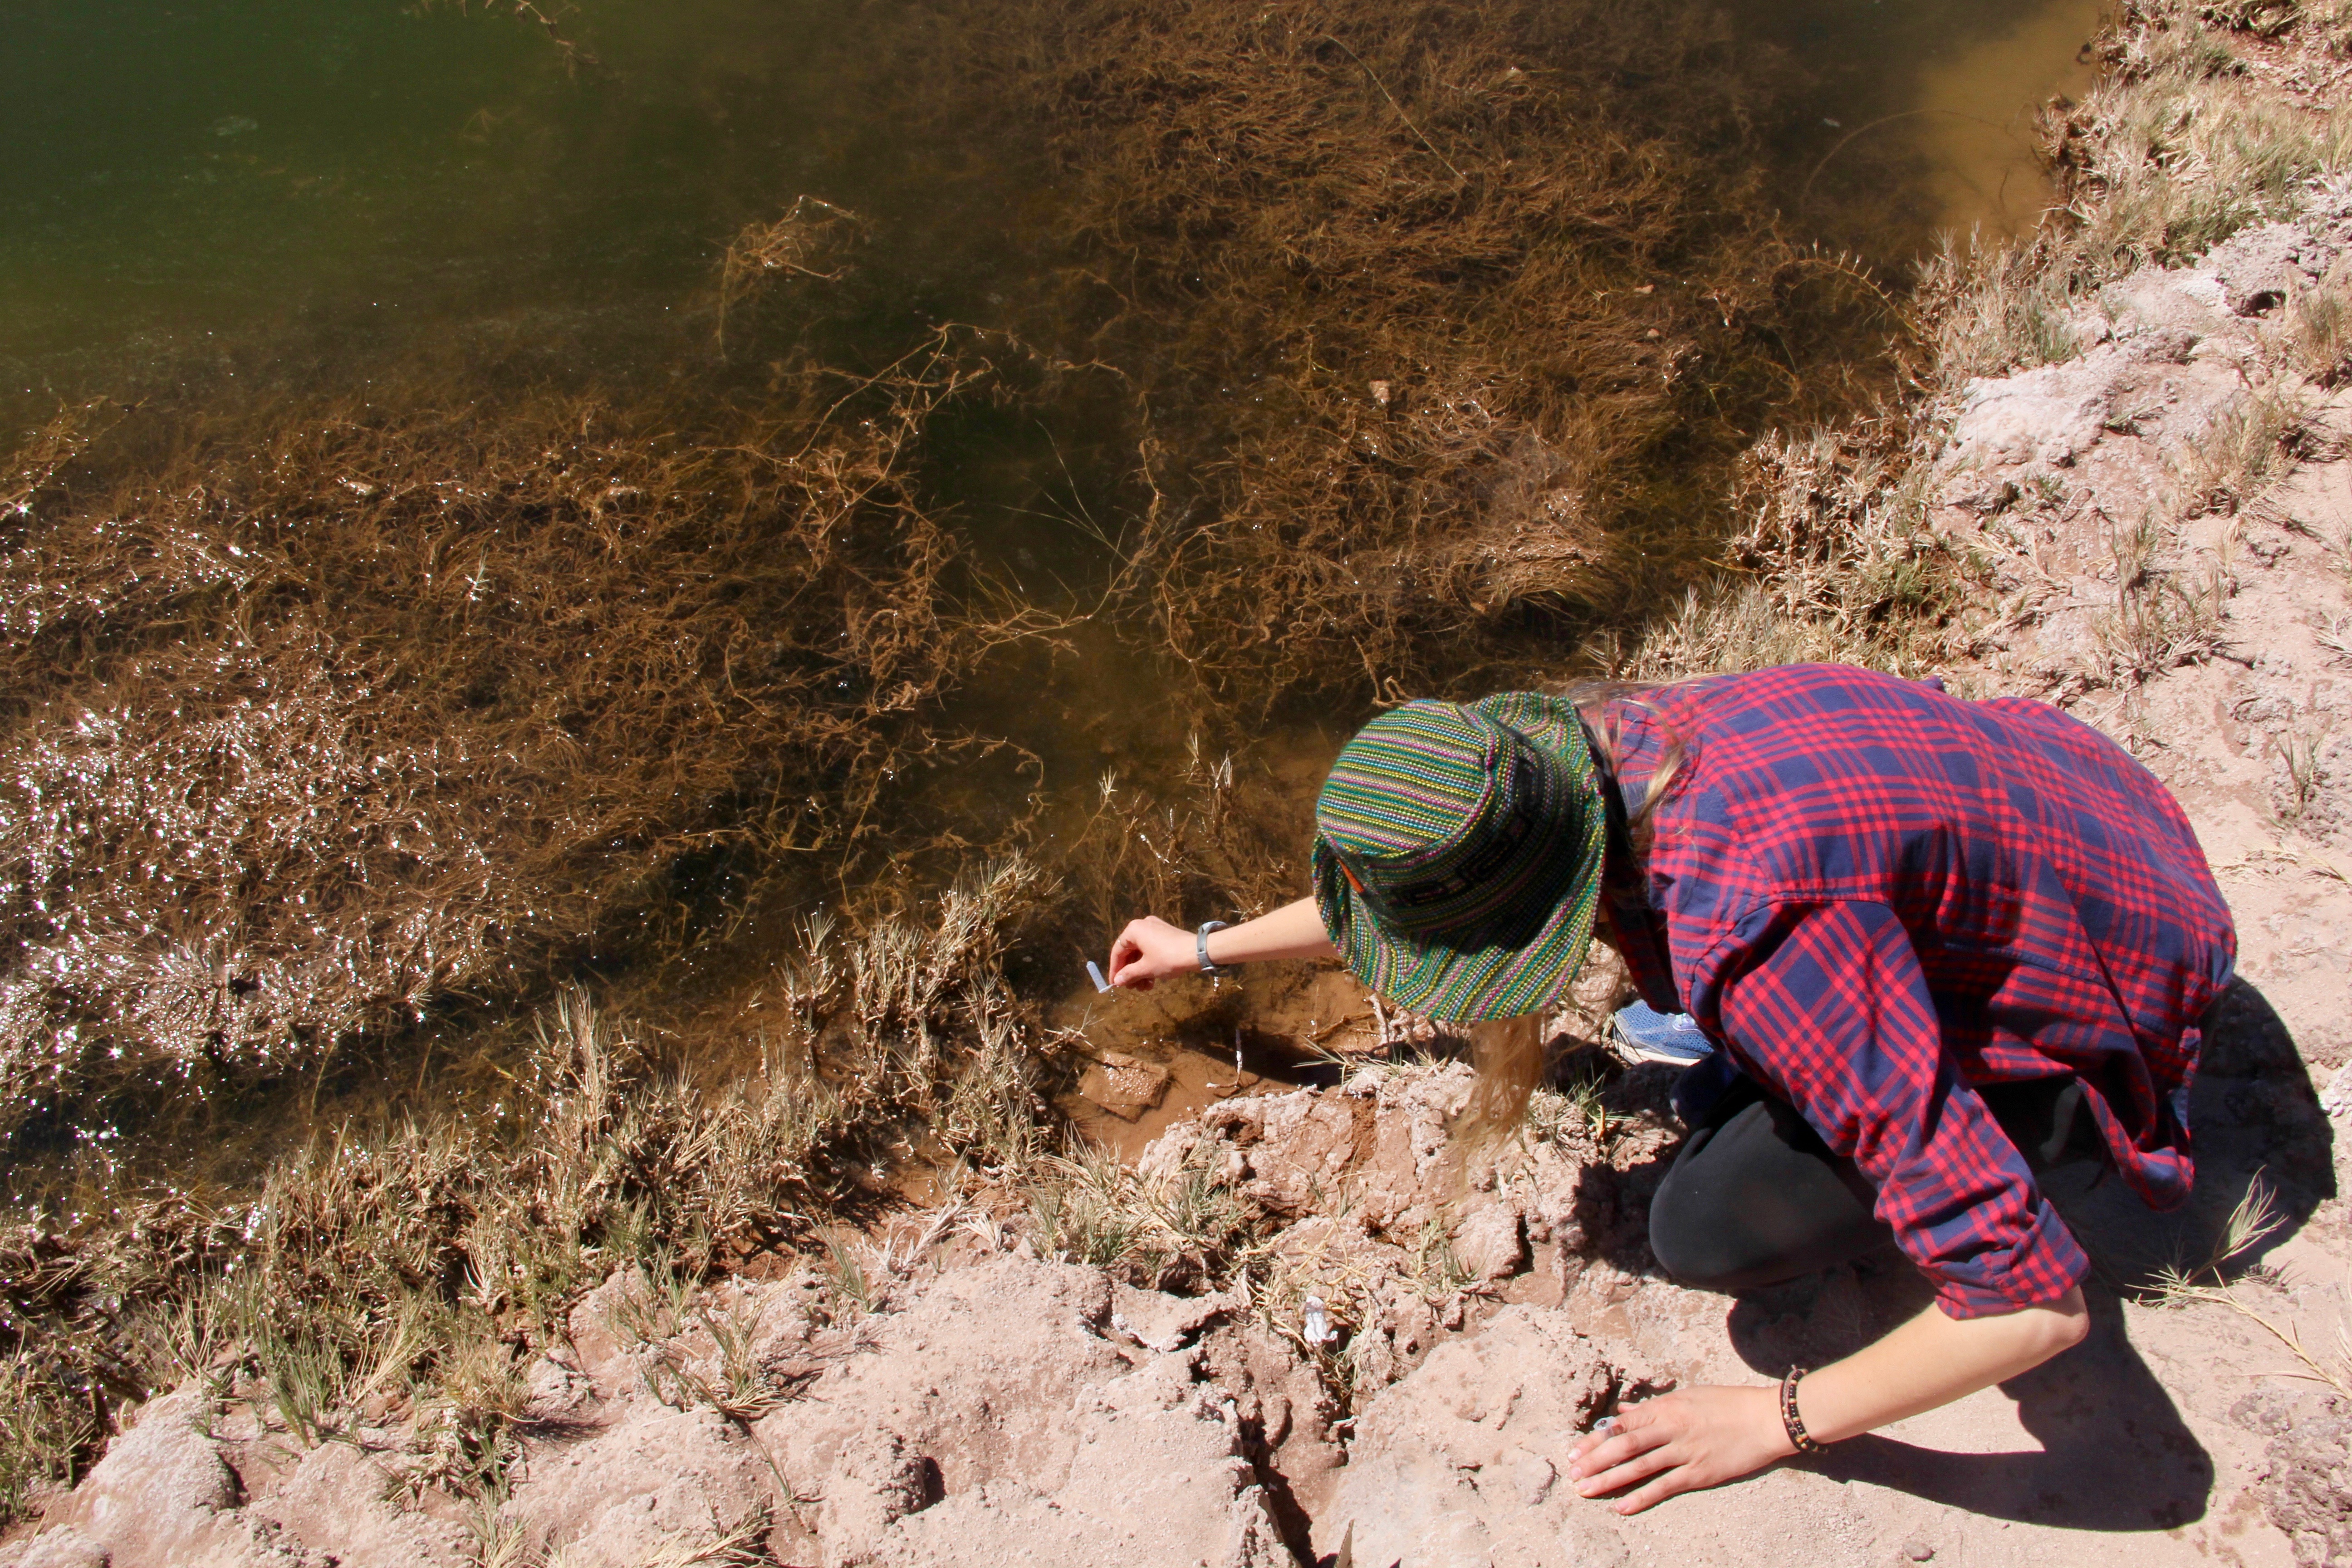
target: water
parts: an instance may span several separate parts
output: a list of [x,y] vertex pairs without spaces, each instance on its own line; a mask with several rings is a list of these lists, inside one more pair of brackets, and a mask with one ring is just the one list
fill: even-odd
[[1889,139],[1914,149],[1920,161],[1917,184],[1895,198],[1915,203],[1934,228],[2004,238],[2026,232],[2039,220],[2050,194],[2036,156],[2038,114],[2052,98],[2080,99],[2095,78],[2095,65],[2087,47],[2107,7],[2099,0],[2042,0],[2026,5],[1989,7],[1967,16],[1951,6],[1887,4],[1790,7],[1784,34],[1796,47],[1817,49],[1826,63],[1824,126],[1834,137],[1806,175],[1816,191],[1833,187],[1849,157]]
[[[233,397],[354,393],[430,363],[456,398],[498,400],[536,384],[654,387],[688,408],[758,398],[798,308],[789,279],[719,339],[721,260],[735,236],[812,196],[855,214],[864,228],[850,304],[809,330],[837,363],[878,367],[941,321],[1013,330],[1076,358],[1117,311],[1090,293],[1053,220],[1069,193],[1045,179],[1040,144],[1014,115],[957,112],[955,62],[925,58],[920,8],[878,0],[587,0],[548,26],[509,5],[310,4],[303,0],[0,0],[0,40],[12,67],[12,155],[0,164],[0,414],[12,430],[95,395],[169,411]],[[2033,105],[2085,81],[2079,48],[2095,19],[2081,0],[1899,4],[1788,0],[1742,15],[1762,71],[1805,84],[1777,98],[1757,177],[1797,235],[1897,269],[1944,226],[2016,231],[2043,199],[2028,134]],[[1099,773],[1161,781],[1181,763],[1187,718],[1166,704],[1152,662],[1097,619],[1069,627],[1063,655],[1008,654],[955,698],[946,724],[1021,745],[945,772],[899,802],[940,834],[986,843],[1034,805],[1044,847],[1074,832]],[[1102,377],[1075,376],[1048,398],[960,407],[928,438],[923,480],[1013,597],[1065,616],[1083,609],[1111,570],[1115,538],[1143,503],[1119,444],[1134,434]],[[1220,1090],[1234,1002],[1089,1011],[1074,951],[1066,965],[1075,1018],[1105,1046],[1178,1063],[1176,1104]],[[822,866],[762,887],[662,982],[688,1010],[727,1012],[729,983],[788,941],[792,918],[828,896]],[[378,1062],[225,1105],[209,1135],[249,1166],[279,1137],[385,1091]],[[1252,983],[1248,1079],[1281,1082],[1339,1003],[1313,988]],[[496,1064],[461,1020],[407,1046],[396,1083],[465,1097],[494,1089]],[[1292,809],[1359,713],[1307,710],[1264,738]],[[732,896],[723,873],[677,897],[723,906]],[[1098,911],[1105,941],[1121,911]]]
[[[1030,263],[1005,222],[1038,197],[1024,183],[1027,149],[925,141],[889,117],[888,60],[860,58],[857,39],[892,14],[827,0],[601,0],[564,10],[557,36],[497,5],[105,0],[72,5],[10,0],[0,16],[13,72],[11,156],[0,163],[0,377],[18,420],[59,398],[152,387],[176,373],[308,354],[313,373],[362,378],[371,355],[468,331],[583,357],[561,368],[638,369],[705,346],[719,255],[736,230],[810,192],[866,213],[890,231],[904,313],[983,320]],[[1880,193],[1934,223],[2014,227],[2039,211],[2030,128],[2034,106],[2088,79],[2078,52],[2097,21],[2094,0],[1958,5],[1783,2],[1748,20],[1818,72],[1820,125],[1791,125],[1788,179],[1802,165],[1824,191],[1859,151],[1824,130],[1903,139],[1926,157],[1925,190]]]
[[[360,384],[374,362],[449,336],[485,338],[548,374],[625,373],[709,354],[718,258],[737,229],[813,190],[872,212],[931,263],[953,262],[996,210],[985,173],[936,178],[955,153],[896,138],[867,101],[875,87],[849,48],[858,8],[824,0],[675,0],[569,8],[554,35],[501,5],[301,4],[297,0],[95,1],[87,5],[11,4],[1,8],[17,126],[0,179],[0,381],[18,400],[14,415],[99,390],[152,392],[187,374],[278,373]],[[908,313],[962,305],[987,278],[914,279]]]

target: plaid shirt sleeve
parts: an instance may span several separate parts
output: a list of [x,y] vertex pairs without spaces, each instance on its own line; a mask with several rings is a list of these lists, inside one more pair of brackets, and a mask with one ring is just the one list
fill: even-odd
[[2086,1276],[2088,1259],[2038,1187],[2025,1162],[1944,1048],[1937,1013],[1907,931],[1890,907],[1864,900],[1767,904],[1736,924],[1715,959],[1711,1024],[1750,1073],[1799,1108],[1832,1150],[1852,1159],[1877,1189],[1876,1215],[1895,1228],[1900,1247],[1936,1282],[1939,1305],[1953,1318],[1972,1318],[2054,1302]]

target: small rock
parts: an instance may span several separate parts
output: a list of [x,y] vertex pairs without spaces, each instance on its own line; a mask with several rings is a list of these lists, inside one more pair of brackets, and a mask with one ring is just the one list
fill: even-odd
[[1523,1503],[1529,1508],[1539,1507],[1549,1494],[1557,1478],[1557,1469],[1548,1458],[1522,1451],[1514,1465],[1514,1479]]
[[572,1415],[593,1401],[593,1394],[590,1381],[577,1371],[546,1355],[533,1363],[525,1375],[532,1414],[541,1419]]
[[1170,1085],[1171,1076],[1164,1068],[1119,1054],[1107,1052],[1088,1065],[1077,1087],[1081,1096],[1110,1114],[1130,1122],[1159,1104]]
[[220,1407],[194,1383],[142,1407],[136,1425],[119,1435],[74,1492],[58,1502],[46,1517],[104,1551],[109,1561],[134,1568],[146,1563],[196,1562],[216,1549],[229,1553],[247,1533],[246,1525],[230,1515],[241,1500],[239,1481],[208,1435]]
[[1573,1563],[1578,1568],[1622,1568],[1632,1559],[1629,1549],[1608,1524],[1592,1516],[1573,1512],[1559,1534],[1561,1562]]
[[1923,1563],[1932,1560],[1936,1553],[1936,1548],[1923,1538],[1915,1536],[1906,1541],[1901,1549],[1903,1557],[1909,1562]]
[[105,1549],[72,1529],[59,1529],[34,1538],[19,1561],[19,1568],[110,1568],[110,1556]]
[[1479,1281],[1492,1281],[1508,1278],[1523,1269],[1528,1254],[1520,1214],[1498,1201],[1480,1206],[1460,1223],[1452,1239],[1456,1259]]
[[2319,1100],[2322,1110],[2333,1119],[2352,1119],[2352,1062],[2347,1062],[2331,1078]]

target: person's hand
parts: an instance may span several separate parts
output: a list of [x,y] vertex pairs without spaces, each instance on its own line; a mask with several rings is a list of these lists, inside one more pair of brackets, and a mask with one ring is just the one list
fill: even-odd
[[1781,1420],[1775,1389],[1699,1386],[1658,1396],[1624,1409],[1615,1418],[1612,1431],[1588,1435],[1570,1451],[1568,1473],[1580,1497],[1598,1497],[1645,1483],[1612,1505],[1621,1515],[1639,1512],[1675,1494],[1720,1485],[1796,1452]]
[[1169,974],[1199,972],[1199,961],[1196,934],[1149,915],[1130,921],[1114,942],[1106,975],[1110,984],[1149,990],[1156,978]]

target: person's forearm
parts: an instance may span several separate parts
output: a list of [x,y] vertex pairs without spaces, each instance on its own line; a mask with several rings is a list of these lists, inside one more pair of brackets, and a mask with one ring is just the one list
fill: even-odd
[[1937,1406],[2019,1374],[2079,1342],[2087,1329],[2086,1312],[2079,1287],[2055,1304],[1975,1319],[1952,1319],[1935,1305],[1867,1348],[1801,1379],[1799,1390],[1799,1410],[1809,1435],[1824,1443],[1853,1436]]
[[[1208,933],[1205,951],[1212,963],[1223,965],[1277,959],[1337,956],[1324,931],[1313,900],[1300,900],[1255,919]],[[1202,948],[1195,933],[1149,914],[1131,921],[1113,942],[1107,975],[1111,985],[1148,990],[1158,978],[1197,972]]]
[[[1953,1320],[1934,1306],[1876,1343],[1800,1380],[1797,1406],[1808,1436],[1822,1443],[1845,1438],[1937,1406],[2020,1373],[2079,1342],[2088,1325],[2079,1288],[2052,1306],[1972,1320]],[[1630,1405],[1571,1448],[1567,1472],[1582,1497],[1632,1491],[1613,1504],[1619,1512],[1637,1512],[1680,1492],[1718,1485],[1790,1455],[1796,1447],[1785,1426],[1776,1391],[1768,1387],[1700,1385]]]
[[1252,920],[1209,933],[1206,951],[1213,963],[1229,964],[1271,960],[1337,956],[1325,931],[1312,897],[1294,901]]

